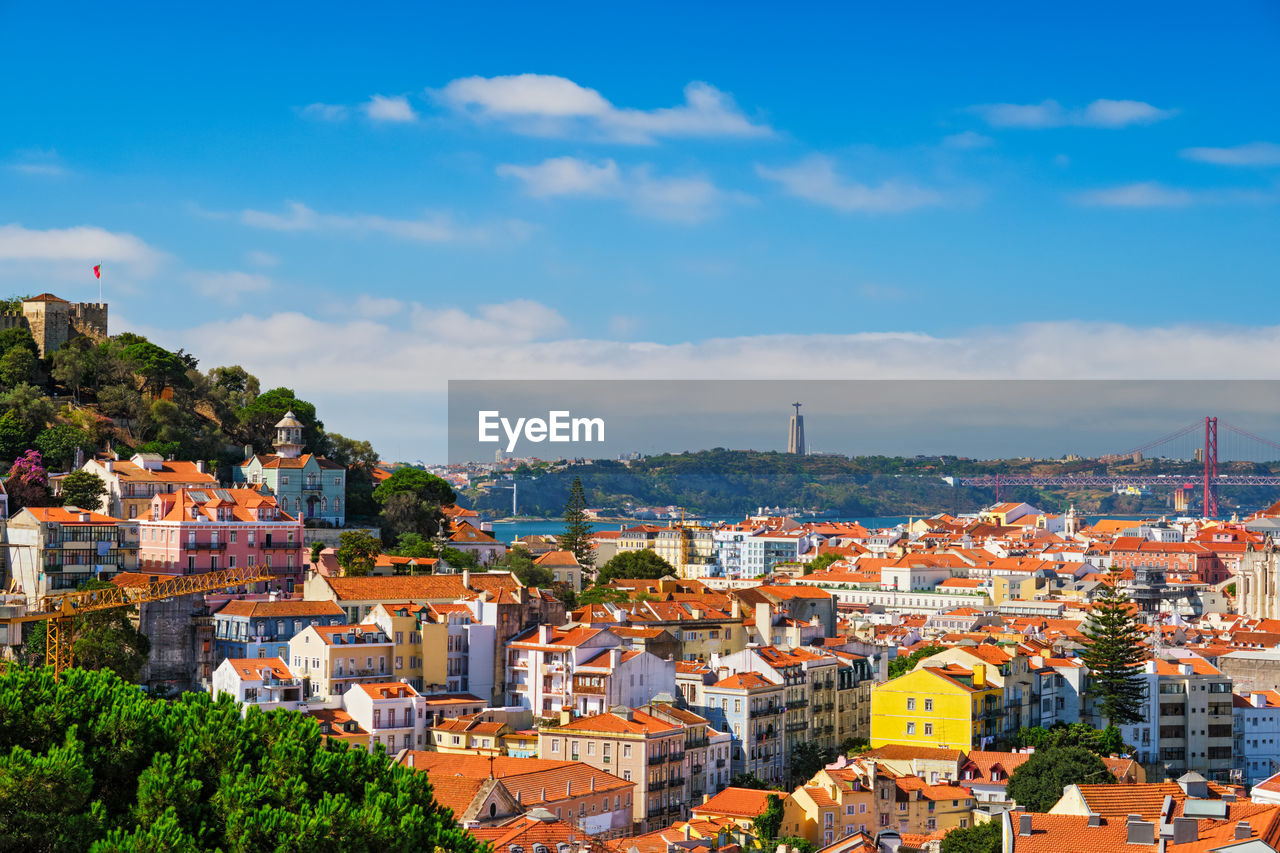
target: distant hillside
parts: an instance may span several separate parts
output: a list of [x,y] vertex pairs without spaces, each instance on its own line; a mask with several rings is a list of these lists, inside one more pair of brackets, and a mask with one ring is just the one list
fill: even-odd
[[[782,453],[720,450],[653,456],[630,463],[601,461],[548,471],[520,470],[519,509],[523,515],[556,516],[562,512],[573,478],[581,477],[590,506],[618,509],[629,503],[640,506],[678,505],[696,513],[714,516],[734,516],[754,511],[758,506],[782,506],[818,510],[844,516],[864,517],[974,511],[995,501],[994,490],[950,486],[940,477],[991,474],[1049,474],[1086,473],[1195,475],[1194,464],[1150,459],[1142,463],[1110,466],[1099,462],[992,461],[939,458],[796,456]],[[1005,489],[1001,496],[1007,500],[1026,500],[1050,510],[1062,510],[1073,501],[1081,511],[1124,514],[1166,511],[1167,494],[1136,496],[1113,495],[1107,490]],[[473,488],[463,496],[475,508],[503,517],[510,512],[510,491]],[[1223,507],[1263,505],[1280,497],[1268,489],[1242,488],[1222,489]],[[1270,473],[1271,467],[1247,464],[1239,472]]]

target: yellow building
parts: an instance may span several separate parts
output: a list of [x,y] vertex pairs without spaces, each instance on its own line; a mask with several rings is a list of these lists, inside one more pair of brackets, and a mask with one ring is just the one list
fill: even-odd
[[987,682],[985,664],[974,664],[970,670],[952,663],[944,668],[924,666],[872,688],[871,746],[875,748],[889,744],[900,744],[964,750],[983,747],[983,737],[994,738],[1000,733],[1002,718],[1001,689]]
[[393,648],[390,662],[394,679],[404,681],[419,690],[444,689],[446,682],[448,624],[431,621],[434,614],[429,606],[404,602],[376,604],[364,620],[364,624],[376,625],[392,640]]
[[507,724],[499,721],[486,721],[478,715],[443,720],[431,727],[431,741],[435,751],[445,753],[456,753],[490,755],[506,755],[504,738],[513,732]]
[[874,782],[862,767],[851,765],[841,768],[822,769],[808,782],[794,790],[784,804],[784,816],[780,835],[805,838],[816,847],[822,847],[860,831],[875,833],[881,828],[880,813],[889,813],[890,793],[883,801],[877,802]]

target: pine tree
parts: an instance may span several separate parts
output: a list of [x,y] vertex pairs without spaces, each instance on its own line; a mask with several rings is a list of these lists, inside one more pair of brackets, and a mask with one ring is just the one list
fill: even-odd
[[1091,693],[1098,709],[1109,725],[1133,724],[1144,720],[1145,686],[1140,676],[1142,663],[1147,659],[1147,653],[1134,604],[1120,588],[1118,571],[1114,567],[1106,580],[1082,629],[1087,641],[1081,658],[1090,671]]
[[569,497],[564,510],[564,533],[558,538],[561,548],[572,552],[580,565],[590,568],[595,566],[595,550],[591,538],[594,532],[586,513],[586,500],[580,477],[575,477],[571,487]]

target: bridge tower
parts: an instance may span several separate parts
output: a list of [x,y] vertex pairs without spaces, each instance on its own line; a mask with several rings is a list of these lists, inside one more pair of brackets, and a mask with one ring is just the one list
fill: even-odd
[[1203,459],[1204,463],[1203,496],[1203,512],[1206,518],[1216,518],[1219,512],[1217,488],[1218,466],[1218,418],[1206,416],[1204,424],[1204,438]]

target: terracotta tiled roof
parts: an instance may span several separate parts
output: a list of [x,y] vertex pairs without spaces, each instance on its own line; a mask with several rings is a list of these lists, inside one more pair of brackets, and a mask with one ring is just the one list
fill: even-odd
[[485,779],[491,775],[503,780],[504,786],[514,795],[519,794],[522,805],[529,808],[583,796],[590,793],[617,792],[632,790],[635,784],[580,762],[528,758],[496,757],[491,760],[487,756],[415,751],[406,752],[399,763],[427,773],[434,784],[436,779],[450,777]]
[[487,842],[497,851],[504,851],[518,847],[525,850],[539,849],[536,845],[555,851],[561,843],[570,845],[570,849],[584,853],[604,853],[606,848],[599,842],[571,824],[560,820],[544,821],[525,814],[499,827],[476,828],[469,831],[478,839]]
[[227,602],[216,614],[223,616],[239,616],[251,618],[280,618],[326,616],[343,616],[344,612],[334,601],[305,601],[283,600],[272,601],[252,600],[233,600]]
[[256,681],[262,679],[262,669],[268,669],[273,677],[283,679],[290,679],[295,678],[283,660],[278,657],[268,658],[227,658],[226,660],[235,670],[242,679]]
[[[64,507],[27,507],[23,510],[29,513],[42,523],[56,523],[64,525],[92,524],[94,525],[115,524],[123,520],[95,512]],[[87,516],[83,521],[81,516]]]
[[731,787],[727,787],[705,802],[692,807],[691,812],[696,815],[726,815],[753,818],[762,813],[767,805],[768,796],[774,794],[784,801],[788,798],[787,792]]

